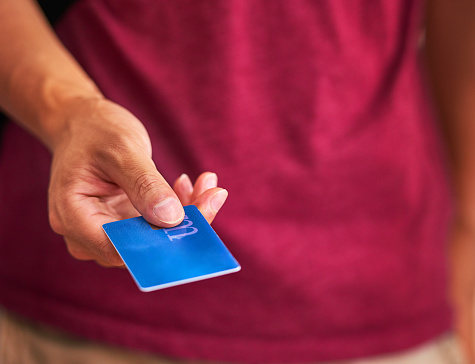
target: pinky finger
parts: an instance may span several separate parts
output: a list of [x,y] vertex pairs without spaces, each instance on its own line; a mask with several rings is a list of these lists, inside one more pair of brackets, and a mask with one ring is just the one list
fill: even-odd
[[[116,258],[114,263],[110,262],[98,255],[93,253],[76,242],[72,239],[68,238],[64,238],[68,252],[74,258],[81,261],[94,261],[98,264],[104,267],[113,267],[124,268],[125,266],[119,256],[120,261],[118,262]],[[117,253],[114,251],[112,254],[115,256]]]
[[83,248],[78,244],[74,242],[70,239],[64,238],[68,252],[74,258],[78,260],[86,261],[95,259],[93,255],[87,250]]
[[191,203],[191,198],[193,191],[193,187],[192,183],[190,179],[187,174],[182,174],[175,182],[173,186],[173,189],[183,206],[188,205]]

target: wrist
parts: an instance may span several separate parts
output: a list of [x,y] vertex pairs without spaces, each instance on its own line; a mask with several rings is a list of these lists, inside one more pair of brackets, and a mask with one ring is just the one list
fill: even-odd
[[52,90],[45,90],[44,101],[37,111],[38,138],[53,152],[64,137],[68,135],[71,131],[72,127],[71,123],[78,119],[76,116],[88,111],[94,109],[96,105],[104,99],[103,95],[98,91],[86,92],[86,90],[69,88],[65,85],[60,87],[56,86],[51,86]]
[[77,105],[101,99],[104,97],[95,84],[80,68],[62,64],[56,64],[56,69],[53,73],[54,63],[44,67],[38,67],[38,63],[26,61],[15,66],[8,80],[6,110],[16,121],[40,140],[52,151],[63,131],[67,126],[68,114],[73,109],[77,109]]

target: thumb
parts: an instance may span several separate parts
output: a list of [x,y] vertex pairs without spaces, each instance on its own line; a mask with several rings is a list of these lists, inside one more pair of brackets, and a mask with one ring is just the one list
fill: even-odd
[[121,164],[120,168],[112,168],[107,172],[113,179],[125,192],[133,205],[148,222],[161,227],[171,227],[180,223],[184,217],[184,210],[182,204],[173,190],[163,177],[157,170],[151,158],[147,157],[139,159],[135,158]]

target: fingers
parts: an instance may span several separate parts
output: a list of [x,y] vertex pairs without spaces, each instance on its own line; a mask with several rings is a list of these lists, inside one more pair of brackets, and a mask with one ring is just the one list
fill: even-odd
[[99,256],[95,253],[90,251],[79,243],[70,239],[65,238],[66,247],[68,251],[72,257],[78,260],[88,261],[93,260],[98,264],[104,267],[117,267],[122,268],[126,266],[124,264],[116,252],[115,254],[117,255],[112,262],[106,260]]
[[87,198],[67,197],[62,200],[62,204],[60,210],[50,206],[50,222],[53,230],[63,236],[70,254],[75,258],[81,260],[96,260],[100,265],[119,267],[125,265],[107,236],[102,229],[102,225],[117,220],[116,216],[109,215],[108,211],[100,200],[95,198]]
[[193,201],[193,205],[197,206],[197,207],[203,215],[210,225],[218,212],[226,201],[228,194],[227,190],[217,187],[205,191]]
[[71,254],[79,259],[95,259],[99,264],[118,266],[123,265],[122,261],[102,229],[103,224],[136,215],[134,208],[150,223],[163,227],[172,227],[180,223],[184,217],[184,210],[179,198],[155,167],[151,157],[151,143],[143,124],[125,109],[107,100],[102,100],[91,105],[87,104],[67,113],[68,132],[60,135],[54,148],[49,192],[50,221],[54,231],[64,236]]
[[197,179],[193,187],[191,180],[186,174],[182,174],[175,182],[173,188],[176,194],[179,198],[183,206],[187,205],[192,204],[195,199],[206,191],[213,188],[217,187],[218,179],[216,174],[211,172],[203,172]]
[[107,172],[113,179],[125,192],[134,206],[146,220],[155,225],[163,227],[170,227],[175,226],[183,220],[184,216],[184,212],[182,204],[173,190],[157,170],[151,159],[142,154],[131,160],[114,160],[110,167],[107,168]]
[[227,199],[228,193],[226,190],[217,187],[218,179],[216,174],[211,172],[204,172],[197,178],[194,187],[186,174],[181,175],[175,182],[173,188],[183,205],[188,205],[192,204],[198,207],[200,211],[209,223],[213,221],[216,215]]
[[76,223],[75,231],[81,231],[80,236],[74,231],[69,231],[66,236],[65,240],[67,244],[70,254],[76,258],[82,260],[96,260],[100,265],[118,267],[124,265],[123,261],[102,229],[102,225],[116,220],[105,215],[84,215],[86,218],[77,215],[75,219]]
[[218,181],[217,175],[215,173],[209,172],[203,172],[197,179],[195,183],[193,192],[192,196],[192,200],[196,199],[199,196],[205,192],[206,190],[217,187]]
[[173,186],[173,188],[176,194],[180,200],[183,206],[185,206],[191,204],[192,199],[193,187],[192,183],[190,179],[187,174],[182,174],[175,182]]

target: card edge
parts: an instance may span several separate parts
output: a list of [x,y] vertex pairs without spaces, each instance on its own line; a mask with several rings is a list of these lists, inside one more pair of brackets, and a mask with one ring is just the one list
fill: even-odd
[[136,282],[140,291],[148,293],[149,292],[155,291],[172,287],[186,284],[200,281],[230,274],[239,272],[241,270],[241,266],[239,263],[238,266],[233,268],[204,275],[171,282],[153,286],[145,287],[141,286]]

